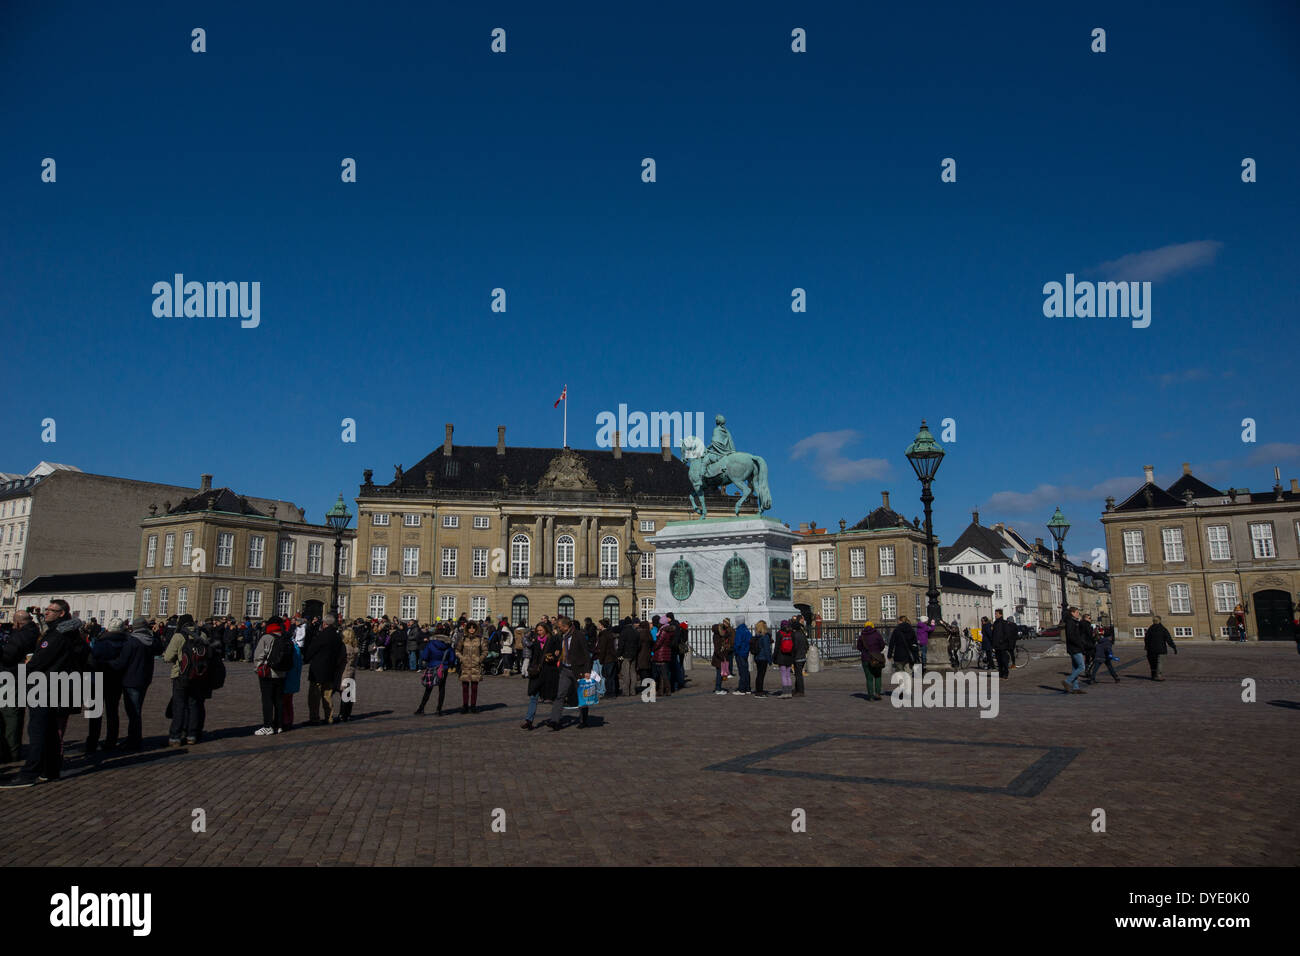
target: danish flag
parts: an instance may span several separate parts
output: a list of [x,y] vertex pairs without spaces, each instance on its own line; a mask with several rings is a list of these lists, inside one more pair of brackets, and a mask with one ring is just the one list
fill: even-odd
[[558,407],[561,401],[566,400],[567,396],[567,384],[563,387],[561,396],[554,403],[553,407]]

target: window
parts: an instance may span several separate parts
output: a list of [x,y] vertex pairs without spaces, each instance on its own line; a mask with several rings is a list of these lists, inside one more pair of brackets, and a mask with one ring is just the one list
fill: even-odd
[[381,594],[373,593],[369,595],[368,606],[368,616],[373,619],[381,618],[385,613],[385,595]]
[[457,571],[457,548],[441,548],[441,576],[446,577],[456,577]]
[[216,565],[222,567],[229,567],[233,566],[233,555],[235,539],[235,533],[223,532],[218,534],[217,560]]
[[863,595],[854,595],[851,599],[851,610],[852,620],[856,622],[867,620],[867,598]]
[[[151,568],[155,566],[158,539],[156,535],[150,535],[147,540],[147,546],[146,567]],[[9,533],[12,531],[12,526],[6,526],[6,544]]]
[[419,574],[419,547],[403,547],[402,574],[408,576],[414,576]]
[[530,541],[527,535],[521,533],[513,536],[511,544],[511,566],[510,575],[512,582],[527,582],[530,575]]
[[807,554],[805,550],[799,549],[792,550],[793,578],[796,580],[807,580]]
[[459,528],[459,515],[443,515],[442,526],[445,528]]
[[164,540],[164,548],[163,567],[173,567],[175,550],[175,533],[166,533]]
[[476,620],[482,620],[486,618],[488,613],[487,600],[486,596],[471,596],[471,617]]
[[371,575],[387,575],[388,550],[387,546],[372,546],[371,552]]
[[488,559],[489,549],[476,547],[472,549],[472,576],[476,578],[486,578],[488,575]]
[[[20,524],[17,528],[16,544],[21,545],[23,542],[25,534],[25,524]],[[1297,530],[1300,531],[1300,524],[1297,525]]]
[[338,597],[338,619],[342,621],[348,619],[347,607],[348,609],[348,599],[346,593],[340,593]]
[[1229,628],[1226,626],[1220,626],[1220,637],[1227,638],[1231,637]]
[[1135,565],[1145,563],[1144,543],[1141,530],[1123,531],[1123,540],[1126,564]]
[[896,572],[895,569],[895,550],[894,546],[880,546],[879,551],[880,576],[894,576]]
[[1171,584],[1168,588],[1170,613],[1177,614],[1191,614],[1190,587],[1186,584]]
[[281,539],[280,545],[279,572],[292,572],[295,553],[295,541],[291,538]]
[[248,589],[246,593],[245,612],[245,616],[252,619],[256,619],[261,617],[261,591],[257,589]]
[[1147,630],[1147,628],[1143,627],[1135,627],[1133,631],[1134,637],[1135,639],[1139,639],[1144,638]]
[[[921,573],[928,576],[929,572],[928,557],[928,547],[921,549]],[[983,573],[983,566],[981,566],[981,573]]]
[[654,612],[654,596],[642,596],[640,599],[640,612],[639,617],[643,620],[649,620]]
[[488,516],[474,516],[473,521],[473,528],[478,530],[487,529],[490,527],[490,521]]
[[820,571],[822,579],[833,579],[835,575],[836,556],[834,550],[825,549],[820,552]]
[[895,594],[885,594],[881,596],[881,618],[885,620],[897,620],[897,599]]
[[1259,559],[1267,559],[1276,557],[1273,534],[1273,528],[1271,523],[1251,523],[1250,529],[1254,558]]
[[1216,561],[1224,561],[1231,560],[1231,552],[1227,526],[1209,526],[1207,532],[1210,555],[1210,559]]
[[403,594],[400,599],[400,615],[403,620],[414,620],[417,616],[417,595],[411,594]]
[[384,527],[389,526],[390,520],[390,515],[386,513],[383,514],[377,513],[372,514],[372,525]]
[[164,586],[159,589],[159,603],[158,612],[160,616],[165,616],[168,614],[169,596],[169,588]]
[[1145,585],[1134,585],[1129,587],[1130,610],[1132,614],[1149,614],[1151,610],[1150,603],[1149,588]]
[[639,531],[649,533],[655,531],[655,520],[639,520]]
[[180,586],[178,590],[176,612],[178,615],[188,613],[188,586]]
[[920,571],[920,560],[919,547],[915,544],[912,545],[913,569],[913,576],[919,575]]
[[975,575],[975,565],[968,565],[966,570],[967,570],[966,576],[973,578]]
[[1175,638],[1184,639],[1182,638],[1191,639],[1194,635],[1194,628],[1189,626],[1176,626],[1173,630],[1173,635]]
[[1236,582],[1217,582],[1213,584],[1213,589],[1216,611],[1220,613],[1229,613],[1233,611],[1238,600]]
[[575,616],[575,603],[573,598],[568,595],[560,596],[557,606],[557,614],[568,617],[572,620]]
[[852,577],[859,578],[866,576],[865,565],[865,548],[858,547],[850,549],[850,573]]
[[617,584],[619,576],[619,544],[618,539],[612,536],[606,536],[601,539],[600,548],[600,578],[602,583]]
[[512,626],[526,626],[528,622],[528,601],[527,597],[521,594],[514,597],[511,603],[511,620]]
[[914,620],[919,620],[922,615],[922,601],[920,592],[916,592],[915,597]]
[[824,596],[821,600],[821,616],[824,621],[835,621],[837,612],[836,599],[834,596]]
[[570,583],[574,582],[574,539],[568,535],[560,535],[556,541],[556,580]]
[[224,616],[229,614],[230,609],[231,589],[227,587],[218,587],[214,589],[213,606],[213,616]]
[[[403,525],[406,527],[421,527],[421,515],[417,513],[405,513],[403,516]],[[405,602],[405,596],[402,601]],[[405,618],[410,620],[410,617]]]
[[182,563],[189,564],[193,556],[193,531],[187,531],[183,533],[182,558]]
[[346,575],[348,572],[349,546],[345,544],[339,546],[337,551],[338,563],[338,570],[341,575]]
[[1162,533],[1164,560],[1168,563],[1179,563],[1185,560],[1183,533],[1181,528],[1163,528]]
[[639,577],[643,580],[653,580],[655,575],[654,551],[646,551],[641,554],[640,560]]
[[994,597],[996,601],[1001,601],[1003,597],[1003,586],[999,583],[995,583],[994,588]]
[[251,570],[262,569],[264,565],[265,537],[261,535],[250,535],[248,553],[248,568]]
[[291,592],[282,590],[277,593],[277,614],[282,617],[287,617],[290,615],[292,606],[292,596]]
[[439,616],[443,619],[449,620],[454,618],[456,613],[455,608],[456,604],[454,595],[441,595],[439,603]]
[[307,574],[320,574],[323,570],[323,544],[319,542],[309,542],[308,549]]
[[602,617],[610,621],[615,627],[620,619],[620,604],[619,600],[616,596],[610,595],[605,598],[602,607]]

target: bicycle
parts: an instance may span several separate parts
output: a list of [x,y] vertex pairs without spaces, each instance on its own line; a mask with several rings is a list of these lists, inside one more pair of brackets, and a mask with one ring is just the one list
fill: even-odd
[[1030,661],[1030,653],[1028,648],[1022,644],[1021,639],[1017,638],[1014,649],[1013,658],[1012,662],[1016,668],[1021,668],[1027,666]]
[[962,647],[959,653],[959,667],[964,668],[978,667],[982,654],[982,644],[971,638],[963,638]]

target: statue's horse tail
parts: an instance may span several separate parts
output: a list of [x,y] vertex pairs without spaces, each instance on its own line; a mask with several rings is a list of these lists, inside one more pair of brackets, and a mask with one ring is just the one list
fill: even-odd
[[765,460],[756,454],[753,458],[755,463],[754,488],[759,498],[761,510],[766,511],[772,508],[772,502],[767,477],[767,466]]

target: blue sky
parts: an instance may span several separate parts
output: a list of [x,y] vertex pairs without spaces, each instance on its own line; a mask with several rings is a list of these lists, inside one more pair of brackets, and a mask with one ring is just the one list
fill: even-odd
[[[592,448],[601,410],[725,412],[738,446],[768,458],[779,519],[856,522],[889,489],[899,511],[920,514],[919,487],[902,453],[923,418],[957,422],[935,489],[937,534],[951,542],[974,509],[1038,535],[1058,502],[1072,520],[1071,554],[1100,545],[1103,497],[1135,489],[1148,462],[1166,485],[1186,460],[1208,481],[1257,488],[1300,474],[1295,408],[1297,293],[1297,95],[1300,79],[1300,18],[1293,4],[1009,4],[996,13],[952,3],[880,11],[848,4],[493,5],[446,12],[428,4],[136,3],[127,8],[11,1],[0,7],[0,307],[9,361],[2,470],[25,471],[44,458],[103,473],[191,484],[202,471],[245,493],[294,499],[317,521],[341,489],[351,498],[367,466],[384,479],[439,445],[447,421],[461,444],[493,444],[500,423],[512,445],[558,445],[562,419],[551,403],[568,383],[570,445]],[[1152,321],[1043,317],[1044,282],[1105,277],[1118,259],[1150,252],[1137,265],[1152,274]],[[155,318],[151,286],[179,272],[194,280],[261,282],[261,325],[246,330],[233,318]],[[357,159],[357,183],[340,182],[341,158]],[[507,53],[489,52],[492,28],[507,30]],[[1090,52],[1092,28],[1107,29],[1107,53]],[[191,28],[206,29],[207,53],[191,53]],[[791,53],[792,28],[806,29],[808,53]],[[939,182],[944,157],[957,160],[957,183]],[[807,313],[791,313],[792,288],[807,290]],[[1242,158],[1257,160],[1258,182],[1241,182]],[[356,444],[340,441],[342,418],[357,420]],[[40,442],[42,419],[57,420],[57,442]],[[656,159],[657,183],[641,182],[642,158]],[[57,160],[57,182],[40,182],[43,158]],[[507,290],[507,313],[489,310],[495,287]],[[1256,420],[1257,443],[1241,442],[1244,417]]]

